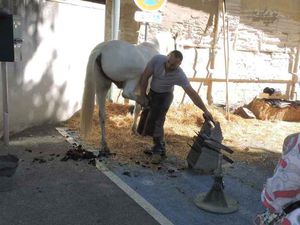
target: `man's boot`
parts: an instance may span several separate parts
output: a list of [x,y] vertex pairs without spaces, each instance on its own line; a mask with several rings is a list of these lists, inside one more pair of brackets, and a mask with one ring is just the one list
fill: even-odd
[[151,150],[152,150],[152,156],[151,163],[155,164],[159,164],[166,155],[165,143],[161,137],[154,137],[153,139],[154,145]]
[[166,152],[165,143],[162,138],[154,137],[153,139],[153,143],[154,143],[152,147],[150,148],[152,149],[145,149],[143,152],[148,155],[151,156],[152,156],[154,152],[157,153],[159,152],[162,157],[165,157],[166,156]]

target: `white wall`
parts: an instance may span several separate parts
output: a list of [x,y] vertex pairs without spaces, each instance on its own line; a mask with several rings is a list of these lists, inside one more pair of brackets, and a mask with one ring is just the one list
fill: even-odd
[[[27,4],[19,6],[17,13],[20,17],[22,22],[22,33],[24,41],[22,48],[22,60],[18,62],[8,64],[9,105],[10,127],[10,132],[15,132],[34,125],[46,122],[53,122],[66,120],[76,112],[80,108],[85,76],[85,69],[89,54],[93,47],[104,39],[105,6],[103,5],[76,0],[54,1],[39,1],[23,1]],[[0,126],[2,127],[2,117],[0,117]],[[0,90],[0,97],[2,100],[2,90]],[[2,103],[0,109],[2,113]]]

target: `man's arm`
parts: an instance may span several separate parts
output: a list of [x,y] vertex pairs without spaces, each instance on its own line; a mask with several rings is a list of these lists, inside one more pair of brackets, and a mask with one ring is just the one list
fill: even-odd
[[137,100],[138,103],[142,105],[145,105],[146,101],[146,92],[148,84],[148,81],[151,76],[153,73],[153,71],[147,66],[141,76],[140,83],[139,81],[140,89],[140,95]]
[[209,111],[207,109],[201,98],[195,90],[190,85],[188,86],[183,88],[186,94],[190,97],[194,104],[204,112],[205,116],[207,116],[211,121],[215,121],[213,119],[213,117]]

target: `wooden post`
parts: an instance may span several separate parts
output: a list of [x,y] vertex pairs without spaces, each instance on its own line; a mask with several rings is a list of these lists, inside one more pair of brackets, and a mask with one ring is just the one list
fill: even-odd
[[211,105],[213,103],[212,92],[212,85],[213,83],[211,73],[209,77],[208,76],[207,85],[207,97],[208,105]]
[[226,117],[229,121],[229,101],[228,84],[229,64],[229,46],[228,27],[228,20],[227,23],[227,27],[226,24],[226,9],[225,0],[223,0],[222,5],[223,22],[223,26],[224,44],[224,58],[225,68],[226,86]]
[[300,61],[300,42],[297,48],[297,51],[294,65],[293,72],[293,73],[298,74],[299,67]]
[[[195,52],[195,55],[193,67],[194,72],[193,77],[194,78],[196,77],[197,73],[196,67],[198,59],[198,52],[196,48],[194,48]],[[186,93],[184,92],[180,105],[183,104],[185,99]],[[199,89],[197,93],[199,94]]]
[[[204,36],[206,35],[209,28],[212,23],[213,19],[213,15],[211,13],[210,15],[203,34],[200,39],[199,45],[201,45],[201,44],[203,37]],[[198,57],[198,52],[196,47],[194,47],[195,52],[195,56],[194,60],[193,69],[194,71],[193,78],[195,78],[197,74],[196,65],[197,67]],[[216,19],[215,17],[216,23],[215,21],[214,28],[214,40],[216,40],[215,37],[217,37],[218,29],[218,22],[216,22],[220,19],[217,18],[220,16],[215,15]],[[184,92],[180,105],[183,104],[185,99],[186,93]],[[211,62],[211,55],[210,53],[209,58],[207,68],[210,66]],[[200,82],[200,84],[197,90],[198,95],[199,93],[203,82]],[[176,45],[176,39],[178,35],[178,32],[177,32],[174,39],[175,43],[175,47]],[[206,77],[207,79],[210,75],[210,71],[208,70]],[[213,44],[213,48],[215,48],[215,44]],[[219,13],[219,6],[217,10]],[[217,27],[216,25],[217,23]]]
[[218,41],[219,35],[218,37],[219,31],[219,22],[220,12],[222,9],[223,0],[219,0],[218,3],[218,7],[217,14],[215,19],[214,34],[212,50],[212,56],[211,60],[210,69],[213,70],[215,69],[215,60],[217,52],[217,47]]
[[291,94],[292,90],[290,82],[289,84],[288,82],[286,86],[286,90],[285,94],[287,99],[290,100],[291,98]]
[[292,79],[293,83],[291,85],[290,96],[288,97],[292,100],[294,99],[295,87],[295,86],[298,81],[298,75],[300,59],[300,42],[297,48],[297,51],[293,67],[292,75]]
[[208,105],[209,105],[213,104],[212,91],[212,80],[215,68],[215,61],[217,53],[217,47],[219,36],[219,21],[220,13],[222,9],[223,0],[219,0],[218,2],[218,6],[217,13],[215,18],[214,29],[214,36],[213,41],[212,52],[210,60],[210,69],[209,73],[208,78],[209,79],[207,85],[208,85],[207,94],[207,99]]

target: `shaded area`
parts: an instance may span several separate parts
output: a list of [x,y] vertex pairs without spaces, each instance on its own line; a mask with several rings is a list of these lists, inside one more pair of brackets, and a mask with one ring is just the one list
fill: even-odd
[[106,4],[106,0],[82,0],[85,1],[92,2],[102,4]]
[[[12,8],[21,23],[21,30],[23,41],[22,49],[20,55],[21,59],[14,63],[8,65],[9,89],[9,102],[10,124],[11,132],[16,132],[33,125],[66,119],[72,113],[79,108],[79,104],[81,100],[81,92],[84,81],[85,68],[90,48],[93,48],[94,42],[98,43],[102,38],[102,20],[104,16],[104,7],[100,5],[83,3],[81,0],[75,5],[69,1],[65,3],[61,1],[11,1],[5,0],[6,6]],[[73,54],[74,44],[81,49],[81,54]],[[96,30],[91,26],[85,26],[91,21],[93,21],[98,20],[92,25],[99,28]],[[94,35],[85,35],[91,31]]]
[[[273,10],[278,11],[284,14],[285,16],[290,17],[296,21],[300,22],[300,18],[299,14],[300,10],[299,0],[292,0],[288,2],[284,0],[277,0],[263,1],[257,0],[253,1],[247,0],[233,1],[235,0],[230,0],[225,3],[229,5],[236,4],[240,4],[241,8],[254,11],[257,10],[263,12],[269,10]],[[190,0],[169,0],[169,2],[185,7],[210,13],[216,13],[217,10],[218,0],[208,0],[204,1]],[[212,6],[215,6],[215,12],[211,12]],[[270,14],[270,16],[276,16],[276,14]]]
[[217,10],[218,2],[218,0],[207,0],[203,1],[193,0],[170,0],[167,2],[169,2],[185,7],[197,10],[203,11],[209,13],[216,14]]
[[[243,8],[252,10],[255,9],[265,10],[265,11],[269,10],[273,10],[278,11],[284,14],[285,16],[293,18],[296,21],[300,22],[300,16],[299,11],[300,13],[300,8],[299,1],[297,0],[291,0],[287,1],[283,0],[275,0],[263,1],[257,0],[251,1],[245,0],[241,0],[241,3]],[[275,16],[277,15],[274,13],[269,13],[270,17]]]
[[[66,82],[61,85],[56,84],[53,77],[53,63],[56,59],[58,54],[55,49],[42,54],[39,53],[44,41],[48,39],[42,31],[46,28],[54,32],[55,28],[55,21],[58,10],[58,5],[47,2],[43,5],[38,1],[25,1],[0,1],[2,7],[8,8],[20,19],[21,25],[21,33],[23,41],[22,46],[22,51],[16,57],[16,62],[8,64],[9,90],[9,101],[10,121],[11,133],[26,128],[30,124],[32,125],[48,121],[56,120],[60,112],[68,109],[68,103],[61,99],[64,94],[67,86]],[[48,60],[44,68],[40,69],[43,66],[38,63],[34,64],[31,62],[43,62]],[[29,76],[33,80],[28,80]]]
[[[285,53],[285,47],[298,47],[299,43],[300,17],[300,5],[298,0],[286,1],[282,0],[278,1],[276,0],[268,1],[230,0],[226,2],[227,12],[229,16],[229,25],[232,41],[236,42],[245,42],[240,44],[245,45],[241,50],[251,50],[251,44],[246,42],[251,40],[254,44],[258,39],[262,39],[261,41],[263,45],[260,50],[264,52],[273,52],[274,48],[272,45],[276,45],[280,48],[279,52]],[[211,17],[217,14],[218,0],[195,1],[196,0],[170,0],[169,2],[177,5],[199,11],[199,16],[204,12],[209,14]],[[238,25],[239,27],[239,33],[235,33]],[[296,53],[292,49],[291,55]],[[266,34],[261,36],[260,31]],[[235,40],[235,37],[240,37],[240,39]],[[270,37],[276,38],[270,41]],[[193,20],[192,16],[189,20]],[[278,52],[277,48],[274,52]]]
[[[3,153],[11,153],[17,155],[21,160],[14,177],[14,189],[8,192],[0,192],[1,203],[0,208],[0,220],[2,224],[27,225],[37,225],[41,224],[48,225],[59,224],[90,225],[139,225],[141,220],[146,225],[153,225],[158,224],[155,220],[106,177],[93,166],[88,164],[84,161],[80,162],[69,161],[65,162],[59,161],[70,146],[66,143],[64,138],[56,131],[54,126],[42,126],[29,129],[14,136],[9,147],[6,147],[0,144],[1,149]],[[40,158],[45,161],[41,163],[34,158]]]
[[[195,197],[200,193],[207,193],[212,186],[213,182],[212,176],[200,174],[196,172],[188,170],[181,171],[177,171],[172,174],[163,169],[156,172],[148,169],[138,167],[133,165],[115,166],[111,166],[111,169],[127,183],[171,220],[175,225],[194,225],[203,224],[207,225],[224,224],[238,225],[245,224],[251,224],[252,220],[256,213],[262,211],[262,206],[260,202],[260,193],[264,182],[266,178],[265,173],[252,167],[235,164],[234,169],[226,167],[224,176],[225,194],[239,201],[240,205],[240,209],[235,213],[226,215],[218,214],[208,213],[196,207],[194,203]],[[133,175],[131,176],[124,174],[124,170]],[[246,176],[250,174],[251,176]]]
[[260,148],[250,147],[247,148],[242,151],[233,146],[231,147],[235,150],[236,150],[232,156],[233,160],[239,164],[242,163],[246,166],[250,166],[251,167],[255,166],[256,168],[264,170],[271,174],[274,170],[278,161],[282,154],[274,152],[267,149]]

